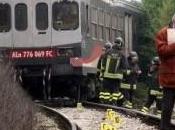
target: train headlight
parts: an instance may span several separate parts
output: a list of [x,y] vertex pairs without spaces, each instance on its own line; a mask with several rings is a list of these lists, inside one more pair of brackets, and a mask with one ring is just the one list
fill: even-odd
[[57,52],[57,56],[61,56],[70,57],[74,56],[74,53],[73,48],[59,48]]

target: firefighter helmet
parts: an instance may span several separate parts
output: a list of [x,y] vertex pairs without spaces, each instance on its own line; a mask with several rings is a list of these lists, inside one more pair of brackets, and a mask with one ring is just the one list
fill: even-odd
[[160,60],[158,56],[154,56],[156,57],[153,57],[152,62],[153,65],[157,65],[160,64]]
[[133,63],[138,63],[139,59],[138,56],[133,56],[135,57],[131,57],[132,64]]
[[132,50],[129,54],[130,57],[138,57],[137,52],[133,51]]
[[121,37],[117,37],[114,42],[113,47],[113,48],[117,49],[121,49],[124,43],[122,38]]
[[110,42],[106,42],[104,46],[104,49],[108,50],[112,48],[112,44]]
[[133,63],[137,63],[139,60],[137,53],[138,52],[133,51],[132,50],[129,54],[128,60],[132,62]]

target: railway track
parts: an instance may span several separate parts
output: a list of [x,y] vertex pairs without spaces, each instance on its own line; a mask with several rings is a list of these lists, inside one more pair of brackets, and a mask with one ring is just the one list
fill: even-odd
[[[47,113],[47,116],[48,114],[50,118],[51,116],[58,124],[58,126],[62,127],[58,129],[63,130],[81,130],[81,128],[74,123],[69,120],[66,116],[61,113],[50,107],[44,106],[46,105],[37,104],[38,107],[43,111]],[[46,129],[48,130],[49,129],[45,128]]]
[[[158,126],[160,122],[161,118],[161,117],[154,115],[150,114],[146,114],[139,111],[140,110],[133,109],[129,109],[121,107],[114,106],[112,105],[102,104],[91,102],[83,102],[83,106],[96,108],[105,109],[112,109],[117,111],[126,115],[129,115],[133,117],[138,117],[144,122],[151,125],[155,125]],[[173,120],[171,124],[174,129],[175,129],[175,121]]]
[[[106,109],[112,109],[118,113],[119,113],[126,116],[122,116],[124,120],[125,120],[134,127],[138,127],[139,129],[141,128],[142,130],[158,130],[159,123],[160,121],[160,117],[153,115],[149,114],[145,114],[137,110],[124,108],[105,104],[100,104],[92,102],[83,102],[84,111],[82,112],[77,112],[77,108],[75,107],[64,107],[57,104],[56,106],[54,102],[50,103],[52,102],[45,103],[47,102],[43,102],[44,104],[48,106],[53,107],[52,109],[56,112],[60,112],[67,116],[71,121],[75,122],[80,126],[82,130],[87,130],[87,124],[89,125],[91,130],[96,130],[99,128],[100,124],[99,122],[104,120],[105,119],[101,119],[95,117],[102,117],[101,114],[93,114],[95,113],[99,113],[99,111],[103,111],[102,114],[104,117],[104,111],[105,113]],[[89,122],[86,122],[88,123],[83,125],[86,126],[86,128],[82,128],[83,120],[89,120]],[[132,128],[129,128],[127,129],[128,125],[129,124],[125,124],[125,127],[127,128],[120,129],[118,130],[128,130]],[[145,124],[149,125],[148,126],[148,128],[149,129],[142,129],[144,126],[146,128],[147,126]],[[137,123],[142,125],[142,127],[136,126]],[[175,129],[175,123],[172,123],[173,128]],[[92,125],[93,126],[94,126],[97,125],[98,127],[93,129]],[[91,116],[91,119],[88,119],[88,116]],[[91,122],[95,122],[96,123],[95,125]],[[46,108],[49,108],[47,107],[43,106]],[[41,102],[40,102],[41,104],[43,103]],[[80,129],[79,127],[78,129]],[[135,130],[134,128],[133,130]],[[127,119],[128,118],[130,119]],[[90,122],[92,123],[89,123]],[[81,124],[78,124],[79,123]]]

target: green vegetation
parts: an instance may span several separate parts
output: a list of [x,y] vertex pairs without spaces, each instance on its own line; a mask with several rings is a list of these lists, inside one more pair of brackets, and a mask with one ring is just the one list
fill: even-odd
[[142,107],[145,103],[147,99],[148,91],[148,87],[145,83],[141,83],[141,82],[137,84],[137,88],[135,92],[134,90],[134,95],[133,100],[135,109],[136,108],[141,109]]
[[168,25],[170,22],[172,18],[173,14],[175,14],[175,0],[142,0],[142,4],[141,7],[143,11],[141,18],[142,21],[140,23],[139,28],[143,28],[141,29],[139,35],[140,33],[139,42],[140,40],[139,49],[138,47],[140,58],[141,56],[140,60],[142,68],[146,68],[146,64],[148,64],[148,62],[153,56],[157,55],[156,53],[154,39],[157,32],[164,26]]
[[157,55],[155,47],[155,43],[154,39],[157,32],[163,27],[168,25],[171,21],[173,14],[175,14],[175,0],[142,0],[141,8],[143,11],[142,15],[140,17],[141,20],[139,24],[139,29],[140,29],[138,34],[140,34],[139,38],[139,42],[138,51],[140,59],[140,66],[143,72],[140,83],[138,84],[138,88],[136,92],[136,96],[135,100],[136,104],[142,105],[142,104],[146,97],[147,93],[147,85],[146,80],[148,83],[146,76],[148,65],[153,56]]

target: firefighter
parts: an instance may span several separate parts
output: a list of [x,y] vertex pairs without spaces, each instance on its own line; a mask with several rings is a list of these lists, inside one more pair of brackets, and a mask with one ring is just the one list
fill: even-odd
[[150,82],[148,83],[150,84],[148,92],[148,98],[146,104],[142,107],[141,111],[144,113],[148,113],[149,111],[150,106],[154,103],[155,100],[156,102],[156,106],[157,110],[156,114],[160,116],[161,112],[161,102],[163,95],[162,90],[159,85],[158,80],[158,69],[160,62],[159,57],[154,57],[151,62],[150,67],[149,65],[148,76]]
[[[101,87],[103,80],[103,76],[104,70],[103,61],[107,56],[110,51],[111,51],[112,47],[112,43],[108,42],[106,42],[104,46],[102,51],[103,51],[101,56],[98,62],[97,67],[97,79],[98,79],[100,83],[100,87]],[[110,97],[110,94],[108,92],[107,93],[103,87],[100,89],[99,95],[99,99],[101,103],[107,103]]]
[[131,51],[129,54],[128,58],[126,59],[128,59],[130,74],[128,75],[124,74],[124,77],[121,84],[121,91],[123,94],[125,98],[125,100],[123,104],[123,106],[130,109],[133,108],[132,100],[133,96],[133,91],[136,90],[137,79],[138,77],[141,73],[141,71],[138,65],[138,56],[136,52],[135,51]]
[[122,53],[123,40],[121,37],[117,37],[112,47],[111,51],[108,52],[108,53],[105,57],[102,64],[103,68],[104,68],[103,73],[103,87],[105,91],[104,96],[104,98],[107,104],[108,103],[118,105],[120,105],[121,100],[123,100],[123,96],[121,92],[119,90],[120,85],[121,81],[123,78],[123,73],[126,69],[128,65],[127,61],[123,54]]

